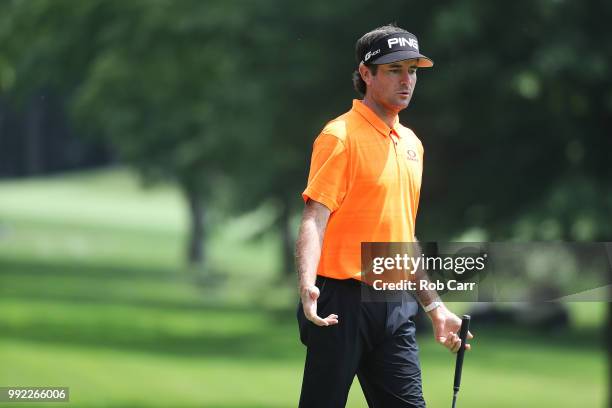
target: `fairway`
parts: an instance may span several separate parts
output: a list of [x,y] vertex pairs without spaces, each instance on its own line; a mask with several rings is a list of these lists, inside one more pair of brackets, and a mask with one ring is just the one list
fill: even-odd
[[[265,208],[239,218],[227,218],[219,208],[210,210],[219,223],[210,233],[210,269],[223,278],[207,285],[197,284],[196,272],[184,267],[182,258],[186,215],[179,193],[168,186],[143,191],[131,174],[121,168],[36,180],[0,184],[0,386],[70,386],[71,403],[63,406],[94,407],[292,407],[297,405],[305,350],[299,342],[294,318],[295,292],[293,283],[278,283],[280,243],[272,233],[253,240],[250,236],[272,217]],[[461,391],[457,406],[474,408],[555,407],[604,407],[607,383],[607,364],[598,329],[603,323],[605,306],[597,303],[570,304],[576,331],[557,333],[479,327],[473,320],[474,351],[466,354]],[[429,331],[419,334],[425,393],[430,408],[450,406],[454,357],[434,342]],[[366,407],[358,382],[354,383],[347,407]],[[58,403],[35,406],[62,406]]]

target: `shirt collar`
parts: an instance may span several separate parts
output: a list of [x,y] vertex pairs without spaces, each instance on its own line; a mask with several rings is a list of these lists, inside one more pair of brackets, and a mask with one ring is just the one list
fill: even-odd
[[391,128],[373,111],[369,107],[364,104],[362,100],[354,99],[353,102],[352,109],[361,115],[365,119],[379,132],[385,136],[389,136],[391,132],[392,132],[399,137],[401,137],[400,133],[396,130],[399,123],[399,118],[396,116],[395,121],[393,128]]

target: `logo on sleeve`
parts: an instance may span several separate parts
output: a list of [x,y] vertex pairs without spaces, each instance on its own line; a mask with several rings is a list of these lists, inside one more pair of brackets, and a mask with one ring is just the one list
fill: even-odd
[[407,159],[413,161],[417,162],[419,161],[417,153],[413,150],[411,149],[407,149]]

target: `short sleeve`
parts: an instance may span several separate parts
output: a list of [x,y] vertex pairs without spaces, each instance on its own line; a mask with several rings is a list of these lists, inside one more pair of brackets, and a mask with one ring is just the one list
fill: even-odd
[[[419,164],[420,162],[421,172],[421,183],[422,183],[424,164],[424,148],[422,143],[417,137],[418,145],[418,152],[420,159]],[[419,187],[416,191],[415,196],[415,220],[416,218],[416,214],[417,214],[420,201],[420,189],[421,191],[420,185]]]
[[347,166],[348,164],[347,153],[344,143],[338,137],[328,134],[323,133],[318,136],[314,143],[312,156],[307,186],[302,195],[305,202],[309,199],[322,203],[333,212],[338,209],[346,194],[348,182],[347,179]]

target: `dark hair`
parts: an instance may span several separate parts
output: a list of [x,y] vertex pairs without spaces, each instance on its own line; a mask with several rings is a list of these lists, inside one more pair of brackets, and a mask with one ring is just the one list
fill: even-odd
[[[387,35],[403,33],[407,33],[407,31],[397,26],[394,22],[387,25],[376,28],[368,32],[358,39],[355,45],[355,56],[358,67],[366,53],[370,48],[374,42]],[[361,77],[358,68],[353,73],[353,84],[354,88],[361,96],[365,95],[367,88],[366,84]],[[374,75],[376,75],[378,66],[374,64],[365,64],[372,73]]]

